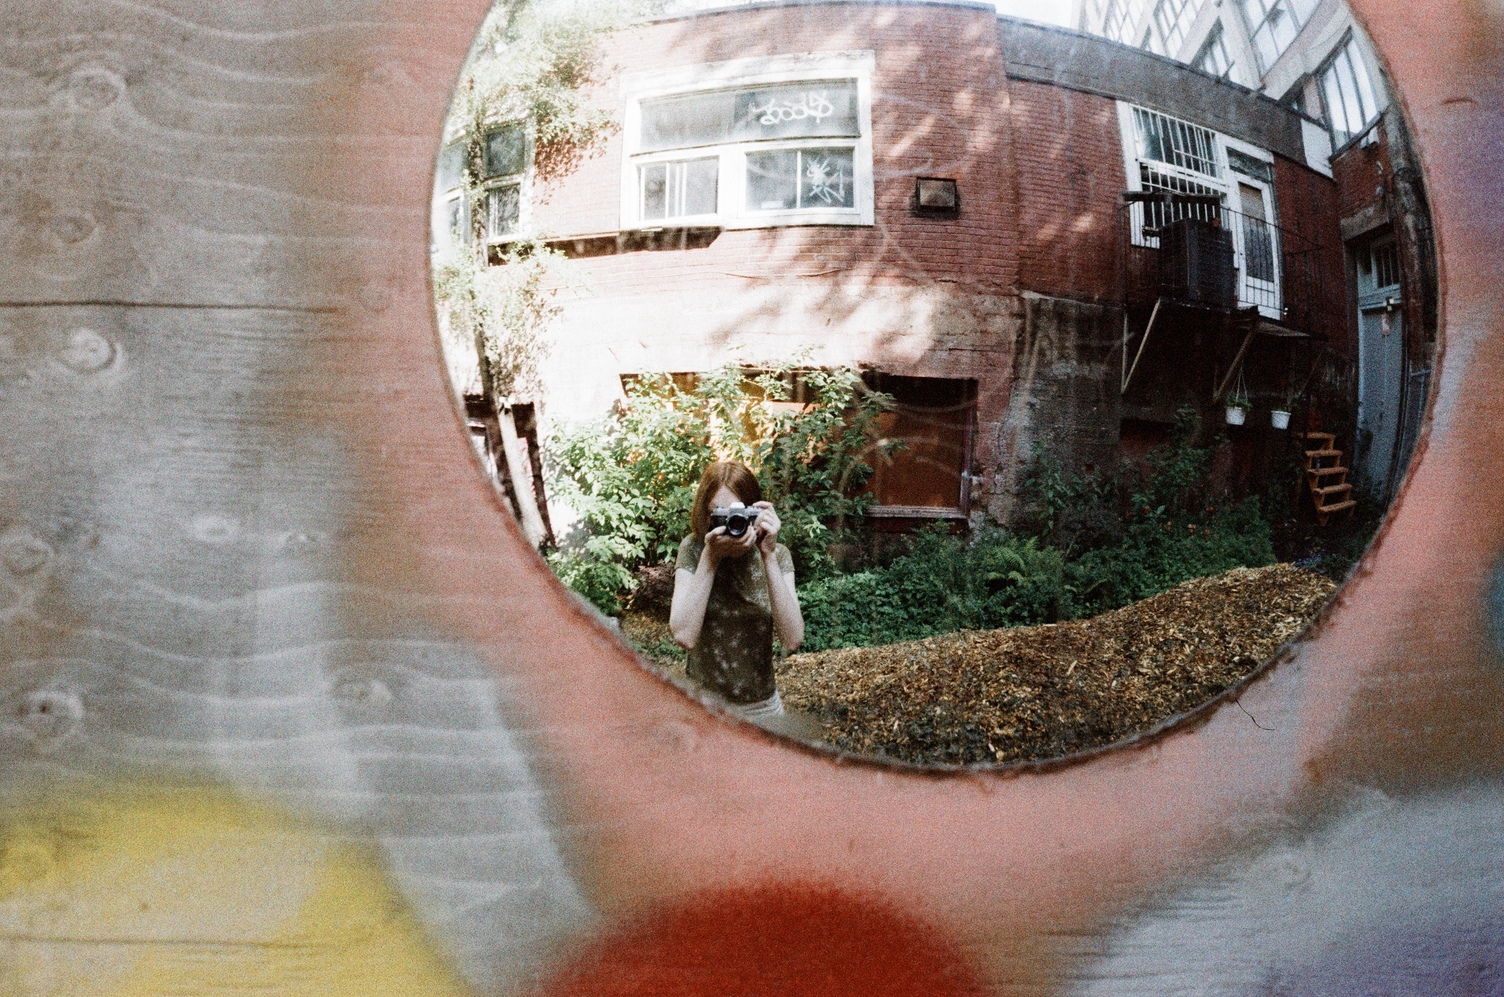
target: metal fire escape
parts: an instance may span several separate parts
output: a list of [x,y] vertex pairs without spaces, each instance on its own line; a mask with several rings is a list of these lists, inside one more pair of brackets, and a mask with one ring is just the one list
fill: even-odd
[[[1132,191],[1123,193],[1122,221],[1123,257],[1123,337],[1121,347],[1120,394],[1127,396],[1150,341],[1169,313],[1196,310],[1216,316],[1218,323],[1239,341],[1234,359],[1217,380],[1211,400],[1214,405],[1225,397],[1257,336],[1305,340],[1327,338],[1326,320],[1331,305],[1323,290],[1332,277],[1324,271],[1320,248],[1299,234],[1226,207],[1219,195]],[[1140,332],[1133,326],[1147,313]]]

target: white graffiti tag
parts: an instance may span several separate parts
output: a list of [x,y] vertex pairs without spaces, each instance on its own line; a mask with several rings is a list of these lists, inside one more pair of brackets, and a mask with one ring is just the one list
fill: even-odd
[[842,206],[847,204],[847,190],[848,174],[843,165],[831,157],[808,156],[804,161],[804,200],[808,202],[817,200],[827,206]]
[[759,116],[757,120],[764,126],[772,126],[780,123],[811,118],[818,122],[834,113],[834,106],[824,93],[812,91],[802,95],[796,100],[779,101],[773,98],[766,107],[749,106],[750,114]]

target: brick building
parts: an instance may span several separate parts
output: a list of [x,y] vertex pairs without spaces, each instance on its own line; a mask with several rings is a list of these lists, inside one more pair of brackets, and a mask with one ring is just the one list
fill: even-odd
[[905,525],[936,518],[1008,520],[1025,467],[1040,447],[1075,469],[1104,466],[1164,439],[1177,409],[1191,403],[1215,426],[1231,393],[1251,394],[1255,410],[1223,456],[1230,487],[1256,478],[1285,438],[1271,429],[1268,410],[1297,403],[1297,428],[1352,409],[1347,367],[1356,325],[1344,302],[1343,197],[1324,132],[1299,110],[1170,60],[1086,34],[1002,18],[980,3],[790,2],[757,3],[642,23],[612,35],[604,63],[614,71],[591,97],[622,122],[603,150],[551,184],[530,176],[525,126],[502,121],[485,137],[488,195],[468,205],[456,169],[442,170],[435,198],[435,250],[443,254],[471,211],[484,210],[485,239],[495,247],[524,235],[540,237],[574,257],[576,288],[565,291],[542,401],[552,419],[598,417],[622,397],[624,377],[649,372],[693,374],[733,361],[751,365],[795,357],[808,366],[858,365],[897,403],[886,430],[907,442],[875,482],[877,519]]
[[1082,30],[1175,59],[1273,98],[1301,116],[1311,148],[1328,143],[1330,170],[1336,182],[1349,331],[1343,376],[1352,381],[1355,407],[1350,413],[1334,413],[1329,421],[1345,431],[1356,451],[1354,468],[1366,489],[1381,498],[1392,494],[1416,441],[1428,392],[1436,338],[1436,259],[1427,203],[1412,142],[1375,51],[1343,0],[1077,0],[1075,23]]

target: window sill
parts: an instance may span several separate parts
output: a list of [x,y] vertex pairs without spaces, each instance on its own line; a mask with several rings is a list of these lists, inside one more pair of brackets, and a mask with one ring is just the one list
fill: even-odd
[[958,508],[949,507],[875,505],[868,508],[867,517],[878,519],[920,519],[943,520],[967,520],[967,514]]
[[604,233],[574,237],[551,238],[543,241],[545,245],[564,254],[567,258],[586,258],[649,251],[672,251],[705,248],[715,242],[723,228],[713,225],[671,226],[634,228],[612,233]]

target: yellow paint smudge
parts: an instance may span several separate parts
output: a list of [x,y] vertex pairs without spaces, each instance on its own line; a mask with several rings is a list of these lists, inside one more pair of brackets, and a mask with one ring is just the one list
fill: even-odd
[[56,786],[46,798],[11,810],[0,831],[0,997],[82,996],[133,997],[257,995],[261,997],[457,997],[465,992],[451,969],[425,938],[422,926],[395,891],[374,854],[320,832],[286,812],[214,788],[134,785],[103,792],[82,789],[74,800]]

